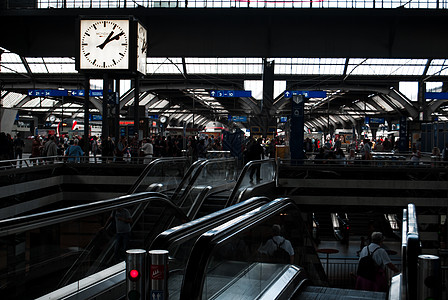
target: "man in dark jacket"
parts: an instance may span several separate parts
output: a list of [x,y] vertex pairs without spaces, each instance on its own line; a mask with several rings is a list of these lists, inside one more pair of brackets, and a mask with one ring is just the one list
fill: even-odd
[[[257,160],[261,160],[263,156],[263,149],[261,145],[263,139],[259,138],[255,141],[250,142],[248,150],[248,160],[250,161]],[[263,179],[260,176],[260,164],[256,164],[252,166],[250,173],[250,181],[252,184],[254,175],[256,172],[256,181],[257,183]]]

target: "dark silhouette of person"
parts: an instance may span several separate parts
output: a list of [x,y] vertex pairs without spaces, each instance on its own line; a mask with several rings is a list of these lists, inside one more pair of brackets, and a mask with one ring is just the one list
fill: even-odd
[[[259,138],[256,141],[254,140],[251,141],[248,147],[248,160],[251,161],[257,160],[261,160],[263,155],[263,149],[261,145],[263,139]],[[260,164],[257,164],[252,166],[250,173],[250,181],[252,184],[254,175],[255,174],[257,183],[261,181],[262,179],[260,175]]]

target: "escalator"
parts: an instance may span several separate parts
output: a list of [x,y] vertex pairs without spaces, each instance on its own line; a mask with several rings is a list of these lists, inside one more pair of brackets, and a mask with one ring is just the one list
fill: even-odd
[[353,299],[360,300],[372,300],[379,299],[383,300],[386,299],[385,293],[381,292],[375,292],[355,290],[334,288],[314,286],[306,286],[298,293],[290,299],[297,300],[315,300],[319,299],[332,300]]
[[[240,202],[255,196],[263,195],[269,197],[273,196],[275,193],[275,168],[276,170],[275,160],[262,160],[252,161],[246,164],[239,175],[235,183],[231,185],[226,184],[222,184],[214,187],[204,195],[204,199],[200,208],[193,218],[200,217]],[[253,168],[260,168],[260,174],[263,179],[262,183],[255,184],[250,181],[250,173]]]
[[[328,282],[316,251],[316,247],[296,205],[287,199],[277,199],[203,234],[196,240],[192,249],[188,263],[183,271],[183,281],[179,296],[172,299],[222,299],[237,298],[244,294],[243,299],[276,299],[278,295],[292,294],[298,287],[313,283],[323,286],[328,286]],[[281,225],[284,237],[290,241],[294,249],[294,266],[288,263],[272,263],[270,259],[259,252],[260,246],[272,237],[271,227],[275,224]]]
[[124,196],[112,199],[26,216],[0,221],[0,257],[3,263],[0,272],[0,292],[6,299],[33,299],[67,284],[77,281],[113,265],[115,233],[103,226],[113,211],[121,207],[128,209],[134,218],[133,229],[137,232],[147,226],[145,218],[140,216],[146,211],[151,209],[151,203],[163,204],[165,211],[162,215],[165,228],[159,228],[147,229],[145,238],[132,241],[133,245],[141,247],[149,238],[170,227],[184,223],[189,218],[163,194],[147,192]]
[[334,234],[333,225],[332,221],[331,214],[327,212],[322,212],[316,211],[314,212],[313,213],[314,219],[318,224],[318,235],[320,239],[325,239],[325,240],[334,238]]
[[[258,197],[243,202],[199,219],[181,225],[161,233],[158,236],[152,243],[151,249],[169,249],[172,254],[170,258],[170,276],[171,280],[175,279],[179,269],[182,264],[186,265],[189,255],[190,249],[193,245],[196,238],[205,231],[209,230],[267,203],[269,200],[263,197]],[[74,299],[123,299],[125,292],[125,264],[122,262],[99,273],[91,279],[88,285],[83,286],[83,280],[71,284],[65,287],[45,295],[40,299],[51,299],[55,298]],[[173,295],[169,295],[171,300]]]
[[[165,229],[187,222],[189,218],[184,212],[191,213],[194,201],[180,197],[174,197],[179,203],[175,203],[164,194],[149,192],[144,192],[120,197],[108,200],[82,205],[1,221],[0,236],[2,240],[0,251],[0,255],[5,262],[0,279],[0,290],[3,294],[22,299],[31,299],[43,293],[71,283],[109,267],[115,263],[114,252],[114,229],[104,225],[115,209],[125,207],[131,212],[133,223],[130,247],[147,249],[154,238]],[[134,186],[133,191],[152,190],[154,186],[154,179],[169,178],[162,184],[156,184],[165,191],[169,191],[170,187],[179,186],[177,176],[184,167],[184,159],[162,160],[162,163],[152,161],[153,165],[171,166],[178,164],[175,171],[165,170],[148,166]],[[29,288],[25,291],[14,279],[25,277],[23,281]],[[46,278],[45,282],[52,282],[46,288],[38,283],[41,278]],[[215,159],[213,163],[201,162],[211,170],[210,165],[221,165]],[[195,185],[186,180],[186,186],[190,188]],[[34,225],[29,226],[30,222]],[[43,273],[40,268],[44,269]]]

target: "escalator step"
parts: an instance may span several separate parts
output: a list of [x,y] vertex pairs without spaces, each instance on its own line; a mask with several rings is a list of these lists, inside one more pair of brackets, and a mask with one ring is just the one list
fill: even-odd
[[386,293],[379,292],[375,292],[356,290],[343,289],[324,287],[308,286],[294,299],[307,300],[332,300],[353,299],[365,300],[386,299]]

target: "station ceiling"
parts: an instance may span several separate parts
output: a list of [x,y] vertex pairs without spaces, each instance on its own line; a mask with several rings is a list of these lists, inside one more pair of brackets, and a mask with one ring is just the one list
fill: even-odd
[[[327,99],[310,99],[306,106],[306,126],[322,130],[329,126],[350,128],[352,124],[368,115],[373,115],[393,120],[404,114],[412,120],[418,120],[417,101],[399,92],[400,82],[424,82],[428,90],[445,91],[443,85],[448,75],[448,41],[442,38],[448,23],[447,11],[440,9],[306,9],[146,9],[141,7],[124,9],[8,9],[0,11],[1,57],[0,74],[2,105],[36,113],[59,116],[64,110],[64,118],[82,114],[82,98],[65,96],[64,103],[58,97],[28,97],[28,89],[47,89],[52,88],[83,89],[84,77],[75,70],[76,23],[80,15],[134,15],[149,29],[148,74],[141,79],[140,105],[145,105],[151,115],[166,115],[172,119],[173,125],[185,122],[203,126],[209,121],[220,121],[231,126],[245,126],[231,123],[227,116],[248,116],[249,120],[259,114],[263,97],[237,98],[213,98],[208,92],[212,90],[239,90],[261,84],[264,61],[274,61],[276,90],[268,111],[270,118],[290,115],[289,101],[282,96],[285,90],[327,90]],[[430,106],[433,119],[446,120],[448,115],[446,102],[427,99],[425,105]],[[132,82],[127,78],[121,78],[121,104],[124,109],[134,102]],[[91,81],[91,89],[101,89],[101,78]],[[99,101],[92,100],[96,111],[100,112]]]

